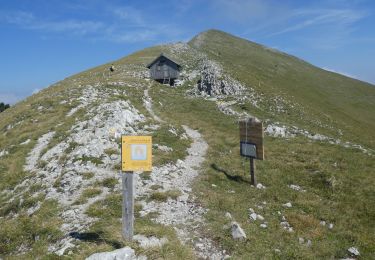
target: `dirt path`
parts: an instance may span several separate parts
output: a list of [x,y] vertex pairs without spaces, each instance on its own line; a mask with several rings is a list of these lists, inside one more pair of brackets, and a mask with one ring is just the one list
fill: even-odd
[[160,123],[165,122],[157,116],[154,112],[152,108],[152,100],[148,93],[151,86],[151,84],[150,84],[147,89],[144,90],[144,97],[143,99],[144,105],[146,109],[150,114],[153,118],[154,120]]
[[[151,187],[156,184],[161,186],[158,192],[166,192],[172,190],[179,190],[181,194],[177,199],[168,198],[166,202],[152,201],[140,201],[144,209],[139,213],[144,216],[152,212],[157,212],[158,216],[152,220],[158,223],[174,227],[178,236],[183,243],[188,244],[192,246],[197,257],[205,259],[222,259],[226,256],[225,251],[219,250],[210,239],[203,236],[201,231],[205,228],[205,223],[203,215],[209,210],[202,207],[196,203],[196,199],[192,192],[192,187],[194,179],[198,176],[201,165],[205,159],[206,152],[208,148],[208,144],[197,130],[194,130],[185,125],[182,125],[188,137],[192,140],[192,145],[187,149],[188,155],[182,160],[178,160],[176,164],[169,164],[159,167],[154,167],[149,180],[137,180],[137,197],[155,192]],[[148,102],[146,108],[157,121],[162,121],[152,110],[152,100],[148,94],[148,90],[144,90],[145,98]]]

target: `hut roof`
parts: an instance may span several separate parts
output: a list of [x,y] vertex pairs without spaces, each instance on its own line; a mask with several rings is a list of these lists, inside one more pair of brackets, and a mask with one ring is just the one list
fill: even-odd
[[147,66],[147,68],[149,68],[157,61],[162,57],[163,57],[176,64],[178,68],[181,68],[181,64],[180,66],[177,62],[170,58],[165,55],[165,54],[162,53],[150,63]]

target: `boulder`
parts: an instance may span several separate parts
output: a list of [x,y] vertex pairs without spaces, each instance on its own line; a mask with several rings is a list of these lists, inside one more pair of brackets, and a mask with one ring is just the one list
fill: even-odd
[[120,249],[119,249],[109,252],[104,252],[92,254],[92,255],[86,258],[86,260],[131,260],[136,259],[136,257],[133,249],[129,247],[125,247]]
[[348,250],[348,252],[355,256],[359,256],[360,255],[359,250],[355,247],[350,247]]
[[237,222],[232,222],[231,227],[231,231],[233,239],[238,240],[246,240],[247,238],[246,234]]

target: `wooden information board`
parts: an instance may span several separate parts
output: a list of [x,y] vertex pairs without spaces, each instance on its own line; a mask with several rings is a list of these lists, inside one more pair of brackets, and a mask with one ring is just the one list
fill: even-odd
[[[241,148],[241,152],[242,154],[242,149],[249,149],[249,151],[255,147],[256,153],[255,151],[256,156],[251,158],[262,160],[264,160],[264,153],[263,140],[264,136],[263,123],[253,118],[248,119],[239,121],[240,136]],[[241,154],[245,156],[247,155]]]

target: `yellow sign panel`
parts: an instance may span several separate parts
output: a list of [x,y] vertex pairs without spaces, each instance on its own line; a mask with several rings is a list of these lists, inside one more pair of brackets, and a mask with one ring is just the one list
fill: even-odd
[[152,136],[122,136],[122,171],[152,171]]

